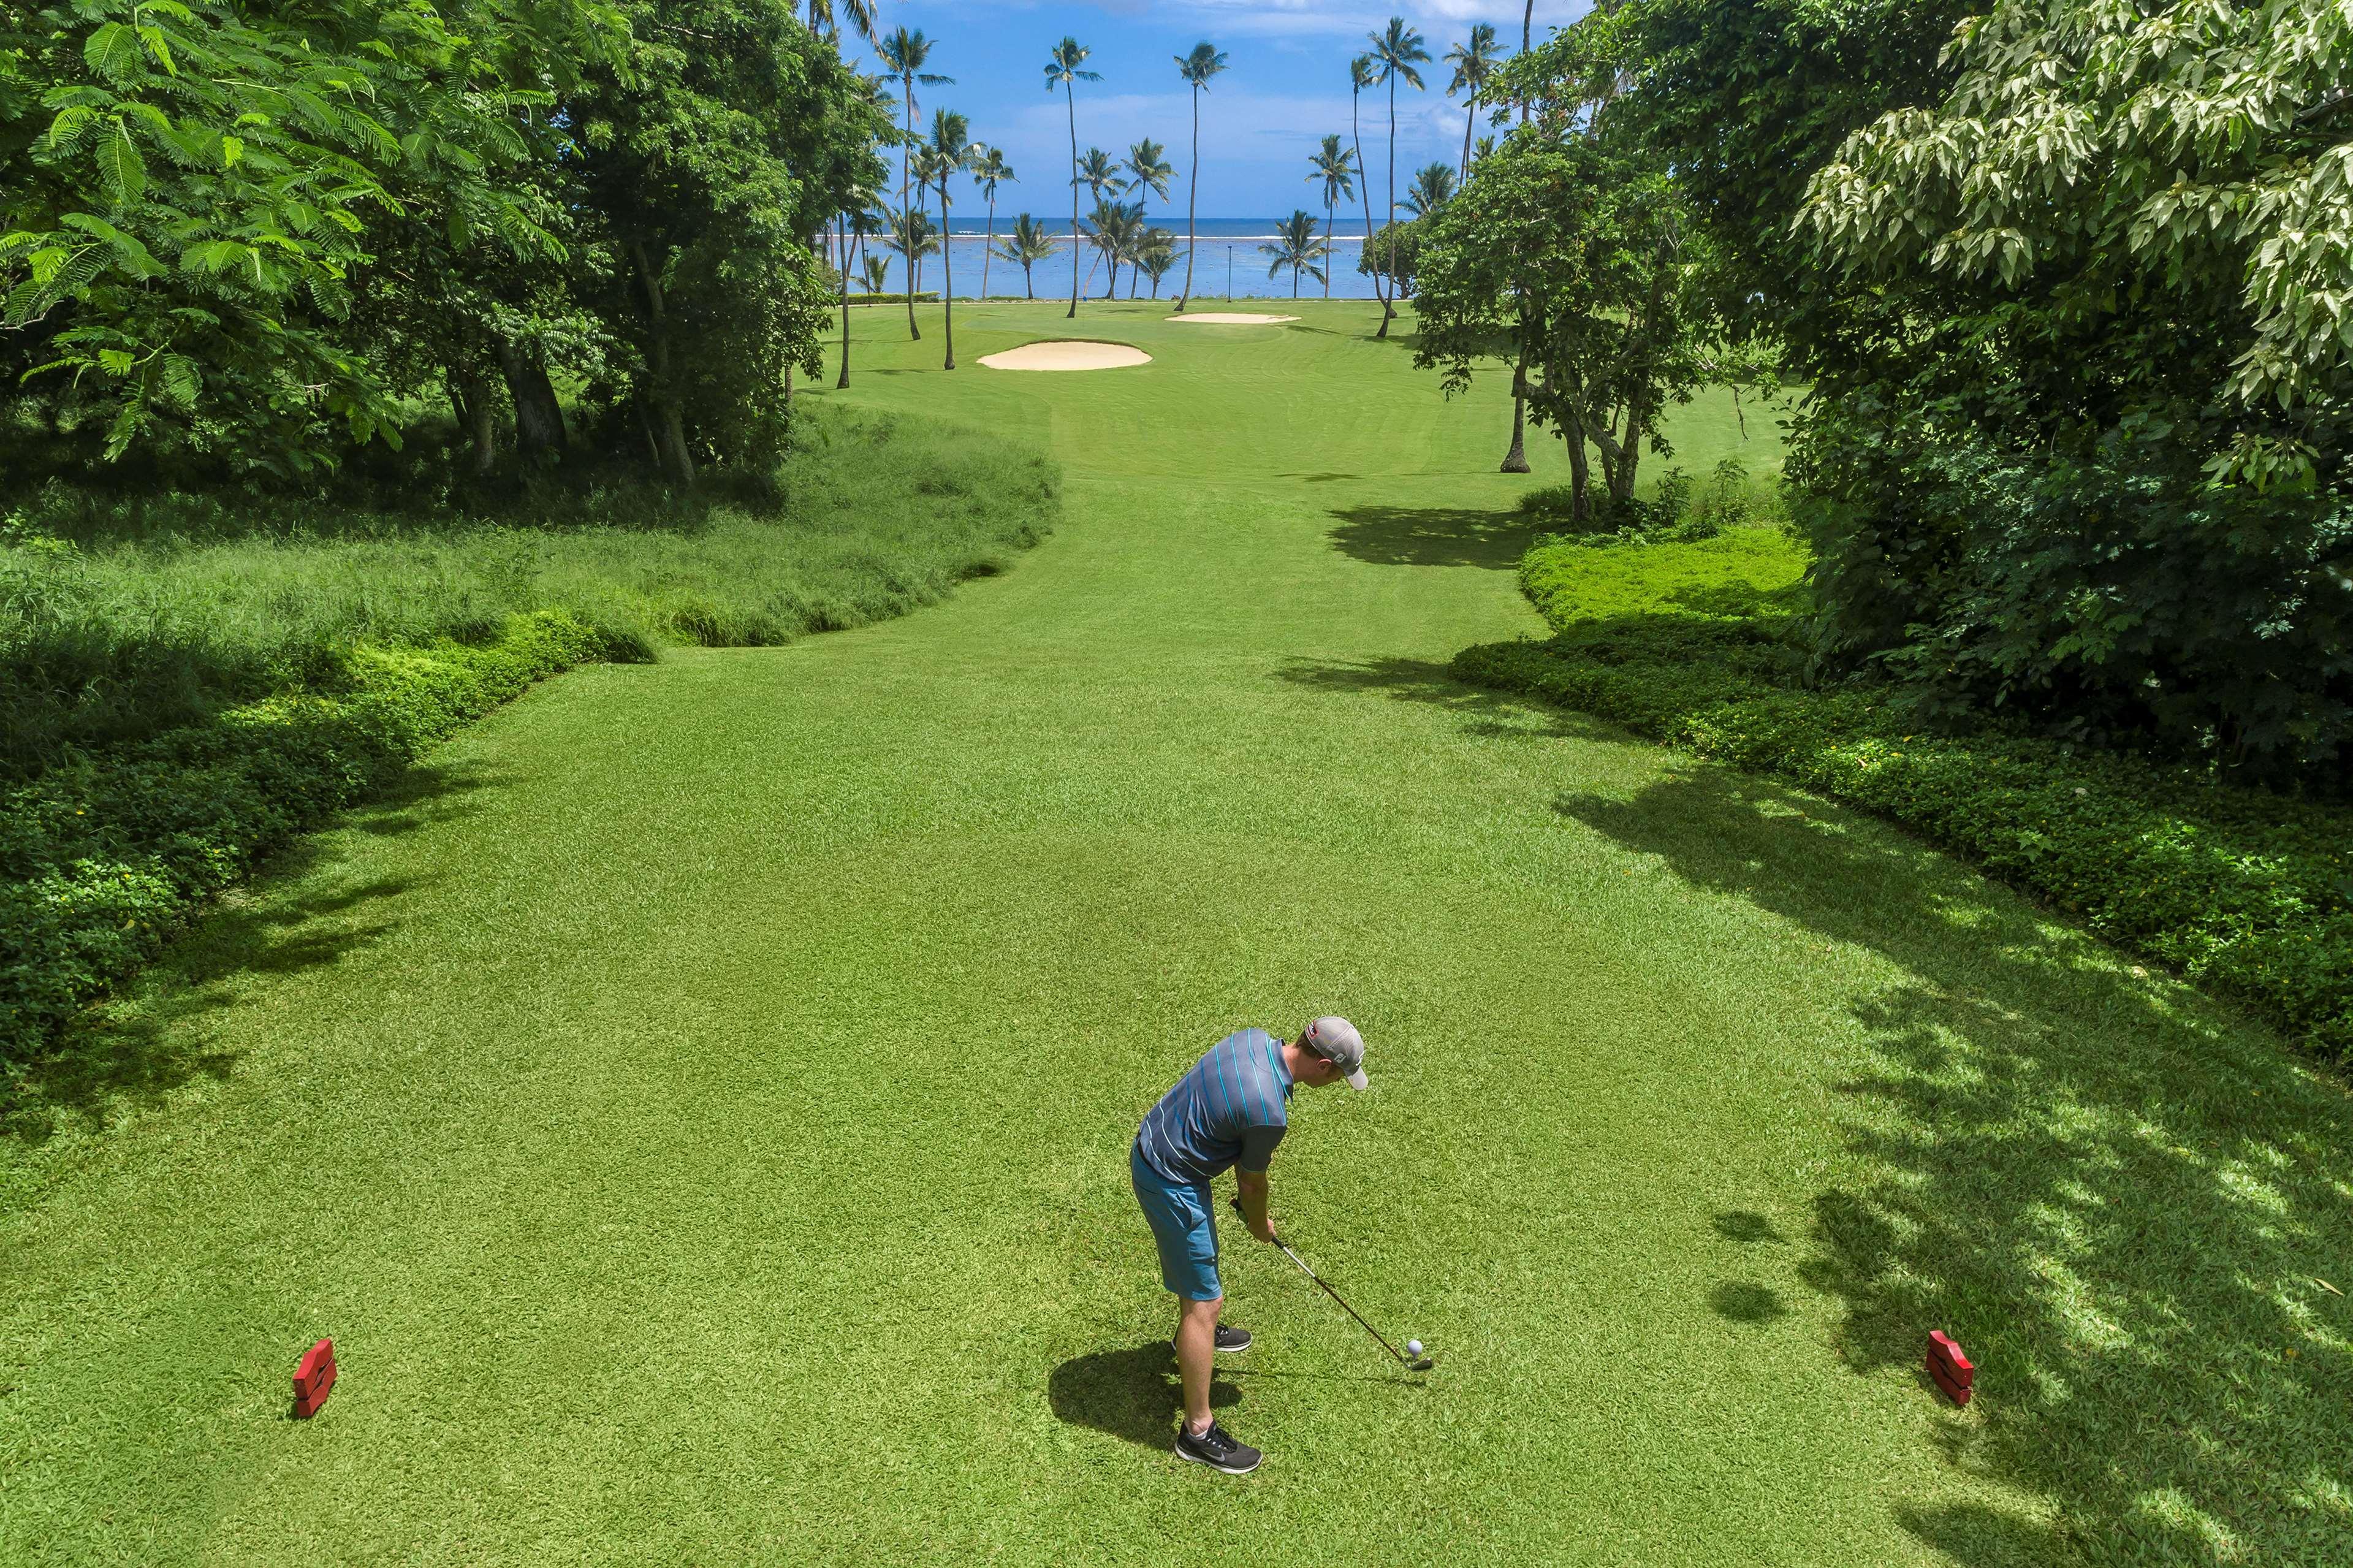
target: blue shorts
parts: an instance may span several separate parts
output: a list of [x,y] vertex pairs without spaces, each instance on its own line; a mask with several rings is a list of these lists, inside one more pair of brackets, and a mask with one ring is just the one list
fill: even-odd
[[1170,1181],[1146,1162],[1138,1148],[1131,1148],[1131,1179],[1134,1192],[1154,1234],[1165,1287],[1183,1298],[1197,1301],[1219,1300],[1223,1294],[1218,1270],[1219,1250],[1208,1185]]

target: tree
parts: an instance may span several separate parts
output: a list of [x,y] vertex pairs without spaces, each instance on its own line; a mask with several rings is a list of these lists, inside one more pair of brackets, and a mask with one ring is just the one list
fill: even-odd
[[1194,112],[1192,163],[1189,184],[1186,281],[1176,308],[1182,314],[1190,298],[1196,236],[1199,156],[1199,118],[1200,98],[1210,80],[1227,68],[1227,55],[1215,49],[1208,41],[1198,42],[1187,56],[1176,58],[1180,76],[1191,91]]
[[904,265],[904,291],[911,299],[920,289],[920,264],[923,258],[937,251],[940,242],[925,209],[919,207],[890,216],[885,247],[902,256]]
[[[1090,146],[1077,163],[1073,186],[1085,185],[1096,205],[1097,213],[1106,210],[1106,204],[1123,189],[1123,183],[1118,166],[1104,149]],[[1105,298],[1112,297],[1108,284]]]
[[1175,264],[1174,234],[1166,228],[1155,227],[1146,230],[1134,264],[1152,282],[1152,298],[1156,301],[1161,281]]
[[886,258],[870,252],[862,258],[862,279],[867,293],[881,294],[887,289],[889,262]]
[[1456,180],[1454,167],[1434,161],[1418,172],[1412,185],[1399,204],[1416,217],[1431,216],[1453,196]]
[[1472,165],[1472,141],[1481,98],[1501,58],[1496,28],[1484,22],[1473,25],[1467,42],[1451,48],[1444,58],[1456,69],[1446,92],[1450,98],[1460,92],[1467,94],[1465,136],[1458,178],[1468,181]]
[[[1417,67],[1430,60],[1424,37],[1400,16],[1392,16],[1384,30],[1368,35],[1377,69],[1377,80],[1386,84],[1389,90],[1388,224],[1394,225],[1397,204],[1396,187],[1397,85],[1401,79],[1418,91],[1425,87]],[[1391,296],[1383,297],[1384,317],[1376,336],[1385,338],[1396,313]]]
[[944,286],[942,293],[945,345],[944,370],[955,369],[953,344],[953,282],[950,209],[953,177],[972,168],[975,150],[965,116],[942,109],[935,111],[930,143],[927,148],[929,166],[940,202]]
[[1078,174],[1079,160],[1075,127],[1075,106],[1074,85],[1077,80],[1101,80],[1101,74],[1082,69],[1091,51],[1067,35],[1053,49],[1043,70],[1050,93],[1058,84],[1066,92],[1073,175],[1071,185],[1072,214],[1071,219],[1072,267],[1072,293],[1066,319],[1075,318],[1080,282],[1075,263],[1081,239],[1079,220]]
[[[1318,152],[1310,155],[1311,172],[1307,181],[1312,184],[1320,183],[1326,209],[1326,217],[1324,248],[1327,255],[1331,252],[1334,218],[1337,201],[1355,195],[1353,154],[1342,146],[1340,138],[1336,133],[1324,135]],[[1326,298],[1330,295],[1328,270],[1324,279]]]
[[988,262],[997,251],[994,235],[994,209],[1000,183],[1014,182],[1017,176],[1000,150],[992,146],[977,146],[971,174],[988,206],[988,217],[984,250],[984,273],[980,293],[983,299],[988,298]]
[[[904,133],[902,141],[902,212],[910,209],[913,155],[921,142],[915,132],[915,86],[953,85],[954,78],[923,71],[934,45],[921,29],[911,30],[902,26],[895,30],[876,47],[886,69],[886,79],[901,83],[904,99]],[[906,312],[911,337],[919,342],[921,335],[913,307],[913,260]]]
[[1165,160],[1165,146],[1147,137],[1132,145],[1123,167],[1130,177],[1127,191],[1137,195],[1139,207],[1143,207],[1145,196],[1155,195],[1166,200],[1168,195],[1167,185],[1175,171],[1173,166]]
[[1392,298],[1401,300],[1415,293],[1422,239],[1427,225],[1419,218],[1385,226],[1361,251],[1358,268],[1359,272],[1384,280]]
[[1326,275],[1322,265],[1325,251],[1312,214],[1303,209],[1295,209],[1292,216],[1277,223],[1274,243],[1260,245],[1261,252],[1272,258],[1268,273],[1272,278],[1287,266],[1293,271],[1293,299],[1298,299],[1302,272],[1313,274],[1322,282]]
[[1028,298],[1035,299],[1031,270],[1036,262],[1050,258],[1054,251],[1054,242],[1036,218],[1025,212],[1017,216],[1012,231],[997,253],[1009,261],[1022,266],[1025,275],[1025,291]]
[[1145,229],[1140,205],[1106,199],[1098,201],[1089,217],[1092,239],[1111,275],[1104,298],[1113,298],[1118,265],[1134,256]]
[[838,8],[835,0],[807,0],[807,25],[812,31],[838,45],[840,35],[839,16],[846,16],[854,34],[871,45],[876,43],[877,8],[874,0],[841,0]]
[[[1375,84],[1377,79],[1375,60],[1371,55],[1358,55],[1350,61],[1352,98],[1352,141],[1356,168],[1362,175],[1366,169],[1362,154],[1358,108],[1362,91]],[[1366,225],[1366,246],[1370,247],[1375,232],[1370,199],[1368,174],[1360,182]],[[1386,334],[1386,328],[1390,312],[1387,293],[1386,275],[1376,273],[1375,277],[1377,294],[1385,307],[1381,336]]]
[[[868,199],[859,199],[843,214],[841,282],[841,353],[837,388],[849,387],[850,331],[849,301],[851,272],[851,256],[858,243],[881,231],[883,222]],[[887,260],[869,256],[870,278],[875,266],[887,269]],[[871,197],[874,193],[868,191],[859,193],[861,198]],[[879,285],[869,286],[879,292]]]
[[1417,365],[1439,368],[1449,395],[1466,388],[1482,362],[1525,354],[1528,413],[1560,434],[1571,462],[1573,514],[1582,519],[1596,511],[1588,491],[1591,455],[1599,455],[1608,504],[1621,504],[1633,495],[1642,445],[1666,452],[1660,422],[1667,407],[1728,372],[1727,360],[1708,343],[1689,219],[1667,175],[1651,164],[1586,136],[1554,137],[1540,122],[1514,130],[1465,189],[1420,224]]

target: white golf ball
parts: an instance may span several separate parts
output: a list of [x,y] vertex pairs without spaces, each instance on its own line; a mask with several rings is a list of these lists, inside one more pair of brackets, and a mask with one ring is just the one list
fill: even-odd
[[1409,1353],[1417,1356],[1422,1353],[1423,1347],[1419,1340],[1409,1340],[1407,1347]]

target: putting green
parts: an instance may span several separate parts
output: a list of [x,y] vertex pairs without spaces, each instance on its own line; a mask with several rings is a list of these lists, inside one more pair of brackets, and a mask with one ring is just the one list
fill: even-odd
[[[1445,679],[1455,649],[1540,627],[1517,595],[1497,388],[1448,404],[1363,307],[1302,303],[1297,325],[1229,337],[1168,323],[1144,302],[1080,313],[1155,356],[1118,376],[951,375],[886,312],[860,313],[852,398],[1033,435],[1070,465],[1069,516],[1054,541],[939,609],[797,645],[583,671],[530,694],[206,927],[119,1027],[112,1095],[19,1111],[0,1192],[0,1526],[9,1562],[2041,1564],[2099,1544],[2112,1561],[2319,1563],[2347,1538],[2344,1309],[2306,1277],[2349,1287],[2346,1097],[2212,1006],[2122,965],[1958,868],[1859,818]],[[1427,1383],[1398,1377],[1288,1265],[1228,1233],[1230,1310],[1260,1343],[1220,1372],[1220,1413],[1269,1462],[1240,1482],[1172,1461],[1167,1306],[1125,1183],[1126,1140],[1150,1100],[1223,1031],[1330,1010],[1362,1025],[1375,1092],[1303,1097],[1273,1181],[1288,1238],[1376,1322],[1442,1352]],[[1973,1409],[1941,1406],[1915,1363],[1934,1327],[1953,1329],[1986,1368]],[[959,312],[965,356],[1071,330],[1045,302]],[[319,1333],[338,1338],[343,1380],[317,1422],[285,1419],[295,1357]],[[1701,473],[1739,439],[1715,399],[1680,412],[1681,464]]]

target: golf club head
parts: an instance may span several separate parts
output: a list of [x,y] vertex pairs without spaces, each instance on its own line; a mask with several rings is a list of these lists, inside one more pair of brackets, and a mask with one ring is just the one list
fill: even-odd
[[1427,1372],[1434,1369],[1437,1360],[1437,1354],[1433,1352],[1410,1359],[1406,1362],[1407,1370],[1417,1372]]

